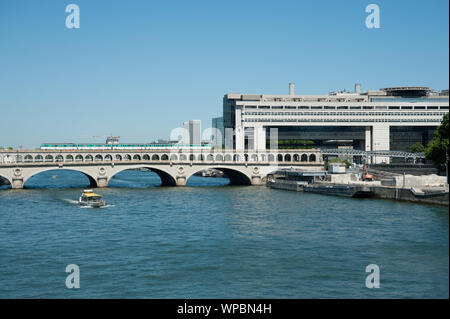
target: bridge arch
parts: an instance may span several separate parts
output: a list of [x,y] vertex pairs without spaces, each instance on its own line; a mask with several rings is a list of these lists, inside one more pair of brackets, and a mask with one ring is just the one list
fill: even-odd
[[26,188],[26,184],[31,178],[40,174],[44,172],[51,171],[59,171],[63,170],[68,171],[73,171],[81,173],[87,177],[89,181],[89,187],[97,187],[97,183],[95,177],[93,176],[88,172],[82,169],[76,168],[65,167],[61,168],[57,168],[53,167],[43,167],[41,168],[37,171],[27,176],[24,176],[23,180],[23,184],[24,188]]
[[121,172],[128,170],[140,169],[141,168],[146,168],[157,174],[160,178],[162,183],[162,186],[176,186],[176,180],[169,172],[165,170],[160,167],[156,167],[151,165],[145,164],[141,164],[143,165],[133,165],[133,167],[126,167],[118,170],[113,173],[115,174],[110,175],[108,179],[108,182],[116,175]]
[[[8,177],[4,175],[0,175],[0,181],[1,182],[2,178],[8,182],[10,186],[11,184],[12,186],[12,180]],[[0,183],[0,186],[2,186],[2,184]]]
[[301,162],[307,162],[308,161],[308,157],[307,154],[302,154],[301,157]]
[[314,154],[310,154],[309,159],[310,162],[316,162],[316,155]]
[[[230,168],[224,167],[220,165],[215,165],[211,166],[208,166],[206,169],[216,169],[221,171],[228,177],[230,181],[230,185],[251,185],[251,176],[248,176],[247,173],[246,173],[242,171],[237,168]],[[194,171],[186,177],[186,182],[188,182],[189,178],[195,174],[205,169],[205,168],[203,168],[196,171]]]

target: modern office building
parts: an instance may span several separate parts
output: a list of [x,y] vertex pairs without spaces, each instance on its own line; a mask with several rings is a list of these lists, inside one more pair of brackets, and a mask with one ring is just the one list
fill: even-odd
[[[361,92],[361,85],[356,83],[354,92],[338,91],[323,95],[296,95],[294,83],[290,83],[288,95],[242,94],[231,93],[225,95],[223,101],[223,116],[225,135],[225,144],[238,150],[249,149],[264,150],[268,145],[270,131],[277,132],[279,141],[297,143],[308,143],[320,148],[333,148],[344,147],[365,150],[398,150],[408,151],[410,146],[418,142],[425,146],[433,137],[433,133],[441,121],[444,114],[449,112],[449,100],[448,89],[438,93],[427,87],[392,87],[373,91]],[[377,158],[375,162],[387,162],[389,158]]]
[[192,120],[184,122],[183,123],[183,127],[185,130],[186,136],[183,136],[183,144],[200,145],[201,143],[202,132],[201,129],[201,121],[199,120]]
[[213,130],[211,138],[211,144],[215,146],[219,146],[220,147],[224,145],[224,132],[223,117],[217,117],[212,119],[212,128]]

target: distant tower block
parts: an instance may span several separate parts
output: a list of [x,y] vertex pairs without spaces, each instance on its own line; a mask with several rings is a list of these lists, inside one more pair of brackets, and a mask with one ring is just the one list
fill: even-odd
[[361,88],[361,84],[357,83],[359,84],[355,84],[355,93],[360,94]]
[[289,95],[295,95],[295,83],[289,83]]

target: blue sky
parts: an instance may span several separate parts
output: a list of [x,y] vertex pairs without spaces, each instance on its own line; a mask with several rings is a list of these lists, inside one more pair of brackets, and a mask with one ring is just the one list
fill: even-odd
[[[204,128],[211,126],[211,118],[222,114],[222,97],[228,92],[280,94],[287,93],[289,82],[295,82],[297,94],[318,94],[340,89],[352,90],[355,82],[362,83],[362,90],[401,85],[426,85],[438,90],[449,88],[449,5],[447,0],[409,1],[403,0],[375,1],[347,0],[343,1],[233,0],[152,1],[54,0],[39,1],[1,0],[0,8],[0,145],[11,146],[37,147],[42,142],[101,142],[108,133],[120,135],[123,141],[147,142],[157,138],[168,138],[171,130],[188,119],[201,119]],[[365,8],[370,2],[380,6],[381,29],[367,29]],[[80,7],[80,29],[67,29],[65,6],[72,2]]]

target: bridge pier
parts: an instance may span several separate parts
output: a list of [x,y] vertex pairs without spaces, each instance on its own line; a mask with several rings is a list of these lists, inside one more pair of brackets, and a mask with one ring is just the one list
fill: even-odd
[[177,176],[176,179],[176,186],[186,186],[186,177],[184,176]]
[[105,177],[99,177],[98,179],[97,177],[96,186],[99,188],[104,188],[108,186],[108,179]]
[[22,178],[13,178],[11,183],[12,189],[23,189],[24,187],[24,182]]
[[252,186],[259,186],[263,183],[262,182],[261,176],[252,176],[251,183]]

